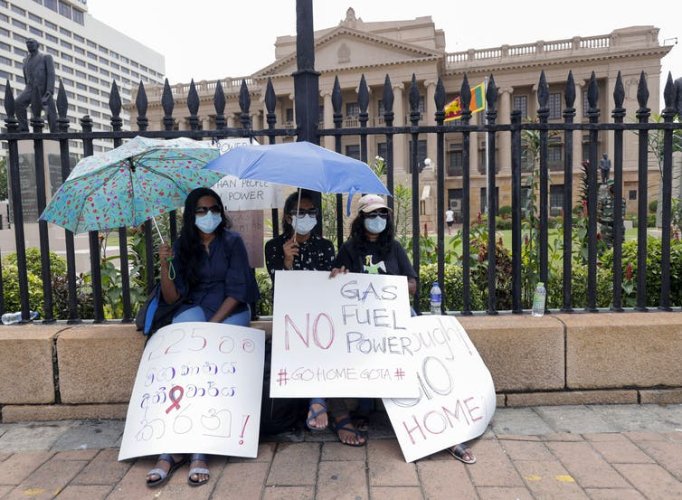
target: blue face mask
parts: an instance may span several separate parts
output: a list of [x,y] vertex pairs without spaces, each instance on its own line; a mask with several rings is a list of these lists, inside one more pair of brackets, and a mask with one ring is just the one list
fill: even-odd
[[364,226],[367,231],[373,234],[379,234],[385,230],[387,223],[387,219],[380,217],[373,218],[364,218]]
[[220,225],[222,221],[221,214],[209,212],[202,216],[195,216],[195,224],[198,229],[207,234],[210,234],[214,232],[216,228]]
[[297,234],[304,236],[310,233],[317,224],[317,220],[315,216],[311,215],[306,215],[306,216],[299,218],[294,217],[292,221],[292,226]]

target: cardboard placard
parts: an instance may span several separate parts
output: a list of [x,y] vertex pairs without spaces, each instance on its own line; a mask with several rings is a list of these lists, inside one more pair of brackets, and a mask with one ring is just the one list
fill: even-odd
[[160,329],[149,339],[141,359],[129,405],[124,433],[119,454],[119,460],[163,453],[202,453],[256,458],[258,446],[264,358],[264,332],[257,329],[206,322],[175,323]]
[[406,350],[407,333],[406,324],[410,317],[407,279],[403,276],[394,276],[348,273],[329,279],[329,272],[307,271],[277,271],[275,281],[271,378],[270,382],[271,394],[275,397],[417,397],[418,389],[415,370],[409,368],[412,356]]
[[[247,179],[242,179],[232,176],[225,176],[211,188],[220,196],[227,211],[232,212],[250,210],[262,210],[280,207],[282,203],[279,185],[267,182]],[[232,138],[220,140],[217,144],[222,155],[235,148],[247,145],[259,145],[254,139],[246,138]]]
[[413,363],[413,371],[418,375],[419,399],[383,399],[384,404],[406,460],[410,462],[479,436],[485,431],[495,411],[496,403],[494,384],[488,369],[460,323],[453,316],[423,316],[411,318],[407,324]]
[[232,224],[232,230],[239,233],[245,245],[249,262],[250,268],[260,268],[265,265],[264,260],[263,244],[264,236],[264,217],[262,211],[242,211],[238,212],[233,212],[228,214]]

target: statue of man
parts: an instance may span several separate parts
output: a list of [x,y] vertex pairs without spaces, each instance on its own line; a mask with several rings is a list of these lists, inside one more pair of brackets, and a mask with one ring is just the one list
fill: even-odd
[[608,182],[611,165],[611,161],[608,157],[607,153],[603,153],[602,158],[599,163],[599,167],[601,172],[602,184]]
[[29,53],[23,62],[23,71],[25,87],[21,94],[15,100],[17,117],[20,131],[28,131],[27,108],[30,106],[35,94],[46,114],[50,131],[56,132],[57,116],[56,108],[53,96],[55,85],[55,74],[53,58],[50,54],[44,54],[38,50],[39,44],[37,40],[31,38],[26,40],[26,45]]

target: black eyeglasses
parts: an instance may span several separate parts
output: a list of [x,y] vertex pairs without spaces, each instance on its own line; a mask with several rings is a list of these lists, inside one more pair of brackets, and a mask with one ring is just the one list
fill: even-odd
[[316,216],[317,214],[317,210],[316,208],[312,208],[310,209],[300,209],[298,212],[295,210],[290,211],[289,214],[292,218],[295,217],[302,218],[308,215],[312,216]]
[[380,217],[384,219],[388,218],[389,213],[388,210],[377,210],[364,214],[365,218],[369,218],[372,219],[378,217]]
[[204,215],[208,213],[209,211],[214,214],[218,214],[221,213],[221,209],[219,205],[214,205],[210,207],[200,206],[195,208],[195,214],[200,215]]

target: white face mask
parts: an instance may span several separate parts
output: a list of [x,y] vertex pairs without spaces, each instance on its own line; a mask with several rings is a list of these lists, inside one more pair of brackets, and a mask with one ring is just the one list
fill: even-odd
[[364,218],[364,226],[367,231],[373,234],[379,234],[385,230],[387,223],[387,219],[380,217],[373,218]]
[[195,223],[196,227],[206,234],[210,234],[214,232],[216,228],[220,225],[222,221],[221,214],[217,213],[208,212],[207,214],[200,216],[195,216]]
[[301,218],[292,217],[292,226],[297,234],[304,236],[310,233],[317,224],[317,220],[315,216],[311,215],[307,215]]

